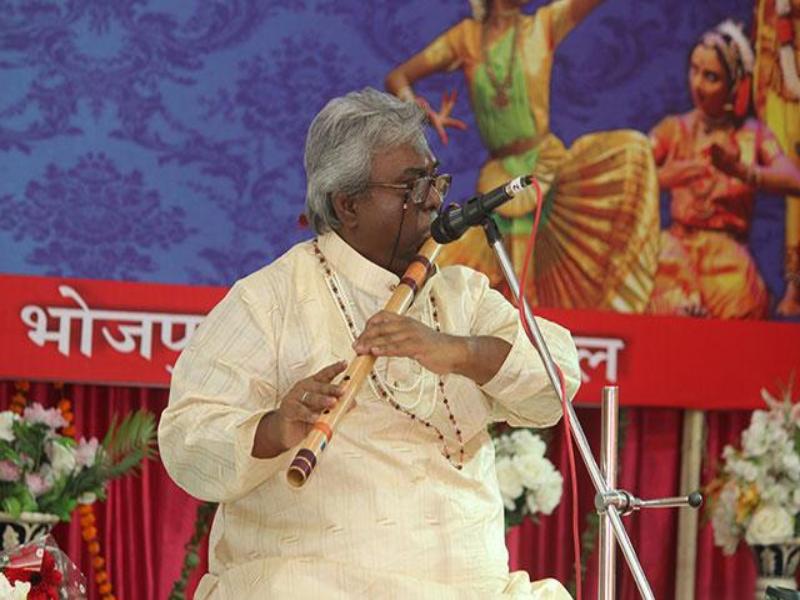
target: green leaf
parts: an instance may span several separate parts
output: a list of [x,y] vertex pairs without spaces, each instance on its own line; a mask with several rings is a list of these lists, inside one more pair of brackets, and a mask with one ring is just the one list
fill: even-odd
[[154,416],[149,412],[141,410],[129,415],[117,425],[116,416],[112,418],[112,423],[98,451],[98,462],[102,464],[102,468],[106,479],[112,479],[123,475],[139,466],[142,461],[155,457],[156,424]]
[[13,424],[13,428],[16,439],[14,446],[19,455],[26,455],[32,459],[34,463],[34,469],[38,469],[44,455],[44,443],[49,431],[47,426],[41,423],[30,423],[23,421],[18,421]]
[[12,517],[17,518],[19,517],[22,511],[22,505],[18,499],[12,495],[8,497],[4,498],[2,502],[3,510],[11,515]]
[[22,487],[21,493],[17,496],[21,502],[22,506],[21,510],[24,512],[33,512],[37,511],[37,504],[36,500],[30,490],[26,487]]
[[794,519],[794,523],[795,529],[794,533],[795,537],[800,537],[800,513],[796,513]]

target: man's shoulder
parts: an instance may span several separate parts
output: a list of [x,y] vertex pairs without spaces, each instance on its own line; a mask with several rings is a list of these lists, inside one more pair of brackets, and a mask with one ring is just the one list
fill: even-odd
[[233,286],[246,290],[270,288],[288,295],[293,286],[293,282],[313,264],[313,248],[310,239],[296,244],[283,254],[268,264],[238,280]]

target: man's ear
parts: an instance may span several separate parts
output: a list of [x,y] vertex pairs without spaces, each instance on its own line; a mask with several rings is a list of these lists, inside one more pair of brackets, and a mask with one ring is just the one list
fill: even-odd
[[351,230],[356,228],[358,224],[358,210],[356,198],[342,193],[338,193],[332,197],[332,204],[337,217],[343,228]]

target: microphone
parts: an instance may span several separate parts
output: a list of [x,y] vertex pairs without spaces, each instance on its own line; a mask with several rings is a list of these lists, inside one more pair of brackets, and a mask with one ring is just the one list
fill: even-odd
[[431,234],[435,241],[441,244],[450,243],[460,238],[470,227],[481,224],[490,213],[501,205],[514,197],[533,181],[531,175],[525,175],[512,180],[506,184],[487,193],[473,197],[462,206],[452,204],[434,219],[431,225]]

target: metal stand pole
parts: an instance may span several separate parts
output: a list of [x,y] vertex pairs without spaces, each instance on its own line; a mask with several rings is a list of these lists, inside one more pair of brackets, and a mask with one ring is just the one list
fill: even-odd
[[[603,390],[601,413],[602,430],[600,456],[600,467],[608,487],[613,490],[616,486],[617,476],[618,442],[618,388],[614,386],[606,386]],[[607,511],[600,515],[598,540],[599,552],[599,565],[598,600],[614,600],[616,591],[616,549],[609,515]]]
[[[621,549],[642,598],[646,600],[654,600],[653,594],[626,530],[621,522],[621,514],[626,514],[643,507],[690,506],[699,506],[703,498],[697,493],[690,496],[649,501],[644,501],[623,490],[617,490],[608,484],[595,461],[587,439],[571,403],[566,401],[566,410],[571,432],[596,491],[595,506],[605,520]],[[526,299],[520,297],[519,283],[494,220],[489,215],[482,223],[487,239],[495,254],[514,297],[522,306],[532,334],[535,347],[540,356],[551,384],[559,397],[561,388],[556,368]],[[613,438],[613,451],[616,455],[616,418],[609,417],[608,431],[603,430],[607,449],[609,438]],[[601,572],[606,571],[606,579],[613,578],[613,552],[608,552],[605,557]],[[614,471],[616,463],[615,459],[608,468]],[[614,596],[606,596],[604,600],[612,600]]]
[[[699,521],[697,513],[682,511],[679,515],[676,555],[675,588],[675,600],[695,600],[696,566]],[[705,411],[689,409],[684,411],[681,456],[680,489],[696,489],[700,485],[705,435]]]

